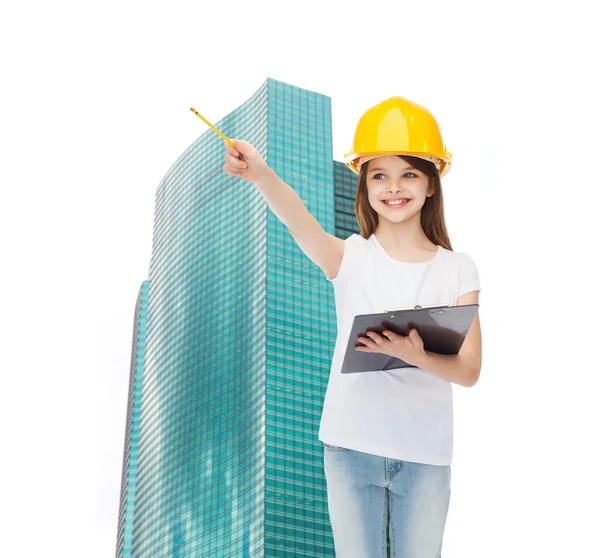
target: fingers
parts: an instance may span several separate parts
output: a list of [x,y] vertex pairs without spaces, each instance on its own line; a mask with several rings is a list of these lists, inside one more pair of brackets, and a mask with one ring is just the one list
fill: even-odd
[[229,142],[223,141],[227,153],[237,158],[241,157],[241,156],[240,152],[228,143]]
[[244,170],[249,167],[247,162],[241,160],[232,154],[226,153],[225,156],[226,164],[230,166],[233,170]]
[[269,172],[269,168],[254,146],[242,140],[233,140],[235,147],[224,140],[225,153],[224,155],[225,163],[222,170],[227,174],[233,176],[240,176],[246,180],[253,182],[257,182]]
[[228,142],[224,141],[225,150],[226,150],[224,157],[225,159],[225,163],[222,170],[228,175],[237,176],[241,175],[244,171],[248,169],[248,163],[243,158],[242,154],[238,150],[231,146]]
[[376,345],[379,345],[389,340],[381,336],[375,332],[371,331],[366,333],[366,337],[359,337],[358,339],[365,344],[372,343]]
[[248,170],[246,169],[238,169],[234,168],[229,165],[225,164],[222,169],[224,173],[229,175],[232,176],[241,176]]
[[[396,334],[396,333],[389,330],[383,330],[383,335],[391,340],[404,338],[406,337]],[[414,328],[409,331],[409,333],[408,337],[414,337],[412,338],[418,337],[418,331]]]
[[371,331],[366,333],[366,337],[358,337],[358,341],[359,341],[365,345],[365,347],[354,347],[358,350],[362,350],[368,352],[370,350],[374,350],[374,352],[379,352],[377,349],[387,346],[387,343],[389,343],[389,339],[381,336],[375,332]]
[[[368,346],[376,346],[378,345],[383,346],[387,343],[391,342],[398,343],[402,343],[404,338],[388,330],[384,330],[381,335],[373,331],[366,332],[366,337],[359,337],[357,339]],[[369,345],[370,342],[373,345]]]

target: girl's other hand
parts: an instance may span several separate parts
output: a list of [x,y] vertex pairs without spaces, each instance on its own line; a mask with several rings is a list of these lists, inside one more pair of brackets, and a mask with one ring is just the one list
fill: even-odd
[[367,347],[355,346],[356,350],[362,352],[382,353],[394,357],[398,358],[410,365],[417,366],[426,353],[424,349],[424,342],[414,327],[410,331],[408,336],[403,336],[388,330],[383,331],[383,336],[373,331],[367,332],[368,337],[358,337],[358,340]]
[[270,169],[255,147],[246,141],[234,139],[235,148],[228,143],[224,141],[226,151],[225,156],[225,163],[223,167],[223,172],[228,175],[233,176],[238,176],[250,182],[254,183],[258,182],[267,175]]

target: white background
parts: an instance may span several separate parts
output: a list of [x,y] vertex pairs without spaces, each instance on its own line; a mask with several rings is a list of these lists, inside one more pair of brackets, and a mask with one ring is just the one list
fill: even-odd
[[2,556],[107,558],[115,552],[134,309],[140,283],[147,278],[150,263],[155,189],[175,159],[208,128],[188,110],[192,105],[214,123],[241,104],[270,77],[332,97],[335,160],[349,151],[357,119],[369,107],[393,95],[402,95],[432,110],[455,157],[451,173],[443,179],[449,232],[455,249],[469,253],[480,269],[484,362],[480,380],[474,388],[455,387],[455,453],[451,502],[443,558],[592,556],[597,555],[598,498],[598,329],[597,261],[599,126],[597,75],[598,30],[583,2],[333,2],[170,2],[168,9],[141,2],[13,2],[0,13],[1,77],[1,175],[0,232],[2,271],[0,423],[2,430],[1,482]]

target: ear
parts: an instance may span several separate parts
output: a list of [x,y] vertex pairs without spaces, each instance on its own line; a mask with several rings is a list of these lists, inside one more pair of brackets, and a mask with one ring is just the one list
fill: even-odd
[[432,183],[431,185],[431,180],[430,180],[428,189],[426,195],[426,197],[432,197],[435,192],[435,187]]

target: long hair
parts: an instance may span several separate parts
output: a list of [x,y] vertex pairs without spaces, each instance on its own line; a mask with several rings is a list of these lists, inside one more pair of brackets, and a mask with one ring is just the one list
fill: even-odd
[[[428,177],[428,186],[434,188],[433,196],[427,197],[421,211],[421,224],[424,232],[431,242],[452,251],[452,247],[450,242],[445,223],[441,182],[438,170],[432,162],[416,157],[401,155],[396,155],[423,173]],[[368,239],[375,231],[379,222],[379,216],[369,203],[366,177],[370,160],[361,165],[355,201],[355,213],[362,237]]]

